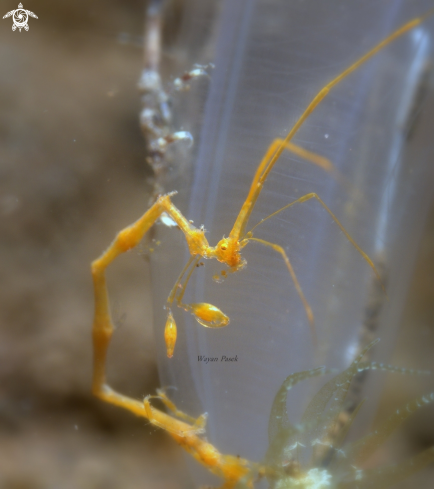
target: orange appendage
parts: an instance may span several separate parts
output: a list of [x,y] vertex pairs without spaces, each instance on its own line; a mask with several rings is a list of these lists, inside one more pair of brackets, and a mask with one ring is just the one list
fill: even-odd
[[94,279],[95,281],[95,278],[99,278],[99,276],[101,273],[102,266],[101,265],[101,261],[99,258],[92,261],[91,266],[91,272]]
[[185,450],[189,452],[203,465],[211,471],[215,473],[217,469],[221,467],[221,459],[222,457],[220,453],[213,445],[194,435],[186,435],[182,440],[178,440],[178,442]]
[[[224,487],[229,489],[234,487],[239,483],[242,478],[246,477],[250,480],[253,476],[252,465],[255,465],[244,459],[230,455],[223,455],[212,445],[193,434],[187,435],[183,437],[179,437],[176,441],[198,461],[214,474],[224,479],[225,482]],[[249,472],[251,472],[252,476],[250,476]]]
[[[224,479],[225,482],[224,487],[228,489],[235,487],[243,477],[247,477],[250,481],[256,472],[253,469],[257,466],[247,460],[230,455],[223,455],[210,443],[197,434],[204,429],[196,430],[193,426],[171,416],[151,406],[149,401],[151,396],[144,399],[144,405],[146,416],[151,423],[167,431],[174,440],[212,473]],[[172,408],[176,410],[176,407],[172,404]]]
[[130,226],[119,232],[116,238],[116,246],[121,252],[125,252],[131,249],[136,246],[138,242],[141,238],[141,235],[137,231],[135,227]]
[[211,304],[205,303],[194,303],[186,306],[186,310],[191,312],[195,317],[198,322],[203,326],[209,328],[216,328],[223,327],[228,325],[230,321],[229,317],[224,314],[221,310]]
[[206,238],[204,229],[189,228],[188,233],[185,233],[185,237],[189,248],[190,253],[192,256],[196,255],[207,256],[209,248],[209,244]]
[[176,342],[177,336],[177,329],[175,321],[171,312],[169,311],[165,327],[164,336],[167,350],[167,354],[168,358],[172,358]]
[[248,487],[253,487],[252,480],[254,472],[251,468],[255,465],[242,458],[229,455],[222,455],[222,476],[226,482],[226,487],[235,487],[243,478],[247,479],[244,481]]

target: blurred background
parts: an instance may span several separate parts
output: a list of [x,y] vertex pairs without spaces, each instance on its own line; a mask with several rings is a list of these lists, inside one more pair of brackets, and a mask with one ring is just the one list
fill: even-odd
[[[12,19],[3,19],[0,25],[0,229],[2,285],[0,316],[0,487],[13,489],[50,488],[86,488],[191,487],[180,450],[167,435],[128,414],[92,398],[90,391],[91,373],[91,329],[93,302],[89,264],[110,242],[118,230],[137,218],[147,207],[153,190],[151,170],[145,162],[146,146],[138,124],[140,105],[137,83],[143,64],[143,31],[145,7],[142,1],[40,2],[29,0],[23,5],[40,17],[29,21],[29,32],[11,32]],[[113,266],[108,275],[117,332],[110,352],[109,383],[124,393],[138,398],[155,391],[158,382],[152,321],[148,253],[143,249],[129,254]],[[434,369],[434,209],[430,211],[410,286],[392,365]],[[407,456],[434,444],[432,413],[427,408],[414,416],[399,433],[402,443],[393,442],[381,457]],[[379,413],[379,420],[397,406],[423,392],[432,391],[433,381],[425,378],[410,379],[389,377]],[[172,2],[165,30],[164,75],[178,75],[191,57],[176,47],[176,33],[184,12],[182,1]],[[427,470],[419,476],[419,488],[431,477]],[[17,6],[9,1],[2,15]]]
[[[125,413],[95,400],[90,391],[92,367],[91,332],[93,305],[90,263],[112,240],[116,232],[146,209],[152,185],[148,183],[151,171],[145,161],[145,143],[138,124],[140,102],[137,83],[143,64],[143,31],[145,7],[142,1],[50,2],[29,1],[23,5],[40,18],[29,20],[29,32],[12,32],[12,18],[4,19],[0,25],[0,90],[1,106],[0,185],[2,278],[0,348],[0,488],[103,488],[178,487],[182,485],[177,466],[181,453],[166,435]],[[153,341],[149,294],[149,273],[146,261],[139,257],[132,265],[122,262],[113,277],[113,291],[121,290],[122,307],[113,312],[121,333],[110,354],[117,367],[110,370],[111,381],[123,391],[139,397],[154,391],[158,384]],[[3,5],[5,12],[18,7],[15,2]]]

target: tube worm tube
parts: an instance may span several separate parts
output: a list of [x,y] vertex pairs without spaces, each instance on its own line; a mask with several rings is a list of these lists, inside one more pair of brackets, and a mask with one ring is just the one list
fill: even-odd
[[[165,313],[161,306],[189,255],[183,236],[178,231],[161,226],[157,229],[162,245],[152,256],[155,327],[162,385],[176,385],[175,401],[189,414],[209,413],[207,435],[220,451],[259,461],[267,450],[267,421],[272,400],[281,382],[290,373],[325,365],[342,369],[348,366],[359,349],[373,337],[382,337],[376,356],[384,360],[392,348],[419,239],[432,195],[432,139],[423,106],[430,106],[422,96],[428,89],[427,75],[432,54],[433,21],[432,17],[385,48],[335,87],[296,133],[293,142],[330,160],[339,172],[333,174],[285,150],[269,175],[249,221],[248,229],[276,210],[306,194],[316,192],[380,270],[387,296],[371,270],[316,199],[290,208],[255,229],[255,237],[276,243],[286,250],[314,314],[318,343],[313,343],[305,310],[279,253],[252,241],[242,250],[248,266],[217,284],[211,278],[225,267],[213,260],[194,272],[183,301],[212,303],[230,317],[230,326],[217,330],[204,329],[182,310],[173,310],[178,327],[178,342],[173,358],[167,360],[163,336]],[[252,0],[208,2],[188,1],[179,40],[191,62],[216,64],[206,94],[201,87],[193,87],[185,100],[186,110],[177,114],[183,125],[196,138],[189,165],[181,178],[165,181],[165,189],[180,191],[174,202],[197,225],[204,224],[211,246],[229,233],[247,195],[255,170],[273,139],[285,135],[321,88],[400,26],[430,9],[430,1],[333,1],[322,3]],[[296,420],[314,390],[305,387],[290,407]],[[209,363],[200,359],[217,358]]]

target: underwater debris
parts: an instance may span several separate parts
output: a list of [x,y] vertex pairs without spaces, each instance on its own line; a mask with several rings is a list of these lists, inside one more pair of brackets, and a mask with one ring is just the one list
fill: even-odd
[[274,399],[268,426],[269,446],[265,459],[266,472],[272,489],[290,489],[294,488],[307,489],[385,489],[413,474],[434,460],[434,446],[402,463],[373,469],[364,469],[364,463],[408,417],[420,408],[434,401],[434,392],[415,399],[398,409],[377,429],[358,440],[344,445],[344,439],[356,416],[363,402],[362,400],[350,413],[346,407],[346,397],[353,379],[361,371],[378,369],[406,374],[422,374],[426,372],[398,368],[372,362],[364,362],[364,356],[379,340],[375,340],[367,346],[347,369],[333,378],[324,385],[309,403],[299,425],[292,425],[289,420],[286,407],[287,393],[295,385],[305,379],[329,373],[325,368],[321,368],[295,373],[286,378]]
[[184,141],[189,148],[193,143],[193,137],[188,131],[180,130],[176,131],[173,127],[173,115],[172,110],[173,96],[178,92],[189,91],[191,82],[195,79],[205,77],[209,78],[209,71],[215,67],[212,63],[205,65],[195,64],[191,70],[184,73],[165,85],[162,80],[161,74],[163,7],[164,2],[160,0],[151,0],[148,5],[145,22],[144,53],[144,67],[137,85],[141,96],[140,126],[146,141],[148,155],[146,160],[155,173],[154,192],[151,202],[155,201],[157,196],[163,193],[163,189],[160,183],[160,178],[169,168],[172,162],[168,154],[169,147],[173,142]]

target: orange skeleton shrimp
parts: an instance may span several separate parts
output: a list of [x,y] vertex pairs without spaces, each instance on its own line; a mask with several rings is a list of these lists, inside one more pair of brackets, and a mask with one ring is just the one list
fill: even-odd
[[[333,165],[326,159],[293,145],[290,141],[303,123],[327,95],[332,88],[390,43],[418,25],[430,15],[431,11],[408,22],[376,46],[321,89],[284,139],[274,139],[258,167],[253,179],[248,195],[228,236],[221,239],[215,247],[209,245],[203,227],[197,228],[178,210],[171,200],[175,192],[159,196],[155,203],[134,223],[120,231],[108,249],[92,263],[95,300],[95,316],[93,330],[96,357],[95,369],[100,370],[105,357],[105,350],[114,327],[110,316],[109,303],[105,275],[106,268],[117,256],[135,247],[155,222],[165,213],[177,224],[185,236],[191,257],[182,271],[167,299],[167,317],[165,329],[165,338],[168,358],[173,356],[177,333],[177,328],[172,312],[173,303],[191,313],[203,327],[217,328],[229,325],[229,317],[214,305],[206,303],[183,304],[182,298],[193,270],[201,257],[208,259],[214,258],[228,266],[230,272],[237,272],[245,266],[246,262],[242,257],[241,251],[249,242],[254,241],[271,248],[282,256],[300,298],[303,304],[314,336],[314,315],[298,281],[296,274],[284,249],[277,244],[253,237],[252,231],[261,223],[288,208],[315,198],[330,215],[350,242],[370,266],[380,281],[380,276],[373,262],[356,243],[328,207],[316,193],[309,193],[288,204],[260,221],[251,231],[246,232],[247,223],[266,180],[273,167],[284,150],[293,151],[328,171],[334,171]],[[95,386],[96,394],[101,390],[101,386]]]

